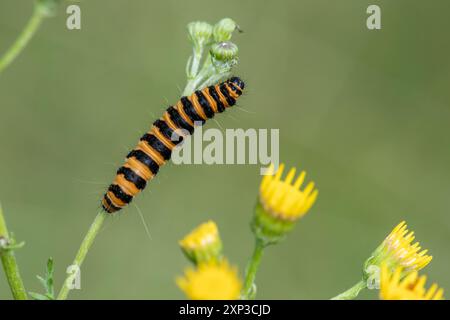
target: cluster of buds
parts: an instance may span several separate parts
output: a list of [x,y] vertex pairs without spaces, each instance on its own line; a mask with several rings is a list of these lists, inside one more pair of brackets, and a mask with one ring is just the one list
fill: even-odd
[[[213,26],[206,22],[198,21],[188,24],[188,37],[193,46],[193,52],[188,61],[186,68],[187,77],[189,81],[183,94],[187,95],[206,86],[214,84],[229,76],[231,71],[232,67],[236,65],[238,60],[238,47],[230,41],[234,31],[239,29],[236,24],[232,19],[226,18],[221,20]],[[200,67],[203,61],[202,67]]]

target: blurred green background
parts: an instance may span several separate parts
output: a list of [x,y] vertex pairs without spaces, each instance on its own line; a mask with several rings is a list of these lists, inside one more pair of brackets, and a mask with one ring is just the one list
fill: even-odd
[[[280,128],[281,161],[305,169],[321,190],[318,202],[284,242],[267,250],[257,280],[260,299],[328,299],[359,281],[362,263],[397,223],[405,218],[424,248],[429,248],[434,260],[423,272],[450,291],[448,271],[450,264],[450,169],[449,18],[450,3],[446,0],[348,1],[210,1],[85,0],[79,3],[82,11],[82,30],[69,32],[65,26],[67,1],[61,6],[56,17],[47,20],[26,49],[0,77],[0,196],[9,226],[26,246],[16,253],[29,291],[42,291],[35,275],[43,273],[48,256],[55,258],[57,288],[99,206],[100,198],[126,153],[164,108],[177,100],[185,82],[184,68],[190,52],[185,25],[192,20],[205,20],[214,23],[224,17],[234,18],[245,32],[232,38],[240,47],[240,62],[235,72],[247,82],[247,92],[239,104],[249,112],[234,109],[217,118],[223,128]],[[134,205],[108,220],[82,268],[82,290],[72,292],[72,299],[158,299],[185,298],[173,281],[188,264],[178,248],[177,241],[198,224],[212,218],[219,226],[229,261],[238,265],[242,274],[254,242],[248,226],[259,185],[259,165],[179,166],[169,164],[134,203],[142,210],[153,238],[149,239]],[[0,53],[5,52],[25,24],[32,11],[32,1],[0,0]],[[369,31],[366,27],[367,5],[378,4],[382,10],[382,31]],[[0,299],[11,298],[2,273],[0,277]],[[360,298],[375,298],[378,293],[366,291]],[[213,121],[206,127],[218,127]]]

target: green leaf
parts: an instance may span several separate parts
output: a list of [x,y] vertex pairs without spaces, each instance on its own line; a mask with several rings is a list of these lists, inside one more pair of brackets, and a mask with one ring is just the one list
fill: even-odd
[[31,292],[30,291],[30,295],[36,300],[55,300],[54,289],[54,283],[53,279],[54,269],[54,263],[52,258],[49,258],[47,262],[46,271],[45,277],[40,277],[42,276],[37,275],[37,279],[39,280],[41,284],[44,288],[46,293],[42,294]]
[[46,280],[47,280],[46,287],[47,294],[52,297],[54,297],[54,283],[53,279],[54,271],[54,263],[52,258],[49,258],[47,263],[47,267]]
[[46,295],[38,294],[40,293],[29,292],[29,295],[35,300],[52,300],[54,299],[49,299]]

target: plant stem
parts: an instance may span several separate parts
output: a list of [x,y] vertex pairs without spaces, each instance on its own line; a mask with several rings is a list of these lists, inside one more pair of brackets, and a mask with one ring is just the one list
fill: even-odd
[[9,66],[20,53],[24,49],[39,27],[42,21],[45,17],[42,11],[35,4],[33,13],[28,22],[21,33],[10,48],[8,50],[0,59],[0,73]]
[[344,292],[332,298],[331,300],[351,300],[357,297],[359,293],[361,290],[367,288],[366,281],[362,280],[360,281],[352,287]]
[[192,58],[191,63],[191,64],[188,76],[188,80],[194,79],[197,76],[200,64],[203,54],[203,46],[195,47],[194,45]]
[[[77,254],[72,265],[78,268],[81,268],[81,266],[100,229],[108,215],[107,213],[103,212],[99,212],[94,220],[81,244]],[[71,285],[74,279],[74,273],[68,275],[61,289],[57,298],[59,300],[65,300],[67,297],[71,289]]]
[[[3,248],[0,247],[0,255],[3,267],[14,299],[19,300],[27,300],[27,296],[25,288],[22,280],[20,275],[18,265],[14,253],[13,249]],[[7,245],[10,240],[9,234],[3,214],[2,208],[0,204],[0,240],[3,240]]]
[[255,244],[254,251],[251,259],[247,267],[246,272],[245,280],[243,289],[242,294],[244,300],[253,299],[256,293],[254,290],[254,285],[257,271],[259,267],[265,246],[261,240],[256,239]]
[[214,69],[210,66],[204,66],[201,70],[196,76],[195,78],[188,80],[187,84],[183,92],[182,96],[187,96],[191,95],[194,91],[200,89],[200,84],[207,79],[214,73]]

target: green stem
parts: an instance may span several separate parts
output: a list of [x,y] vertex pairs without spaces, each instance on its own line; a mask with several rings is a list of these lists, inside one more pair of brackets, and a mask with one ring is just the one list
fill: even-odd
[[6,246],[11,241],[4,217],[2,209],[0,204],[0,239],[6,244],[4,249],[0,247],[0,255],[4,271],[12,293],[14,299],[19,300],[27,300],[26,290],[20,275],[18,265],[14,253],[14,249],[8,249]]
[[332,298],[331,300],[351,300],[357,297],[360,291],[366,288],[367,287],[366,282],[367,281],[362,280],[360,281],[352,287],[344,292]]
[[36,4],[35,4],[33,13],[28,22],[21,33],[10,48],[8,50],[0,59],[0,73],[9,66],[20,53],[24,49],[39,27],[42,21],[45,16],[42,11]]
[[[208,52],[200,71],[196,73],[194,77],[188,75],[188,81],[182,95],[187,96],[191,95],[194,91],[198,90],[208,85],[214,84],[224,76],[224,74],[217,74],[217,70],[214,67],[211,62],[211,57]],[[197,59],[201,61],[201,56],[195,58],[195,55],[193,60]],[[202,52],[203,55],[203,49]]]
[[256,294],[254,287],[255,283],[256,274],[259,267],[265,246],[263,242],[257,239],[255,243],[254,251],[251,259],[247,267],[244,285],[242,293],[243,300],[253,299]]
[[194,79],[197,76],[203,54],[203,46],[195,47],[194,45],[193,52],[190,62],[190,67],[188,73],[188,80]]
[[[108,216],[108,214],[104,212],[99,212],[96,217],[94,221],[90,227],[84,239],[81,244],[72,266],[78,267],[73,270],[80,268],[88,252],[100,230],[105,220]],[[68,275],[61,289],[57,298],[59,300],[65,300],[67,297],[71,289],[71,285],[74,279],[74,273]]]
[[200,87],[201,83],[207,80],[212,76],[213,76],[215,71],[212,65],[206,64],[205,64],[195,78],[188,80],[187,84],[183,92],[183,96],[187,96],[191,95],[194,91],[200,89]]

